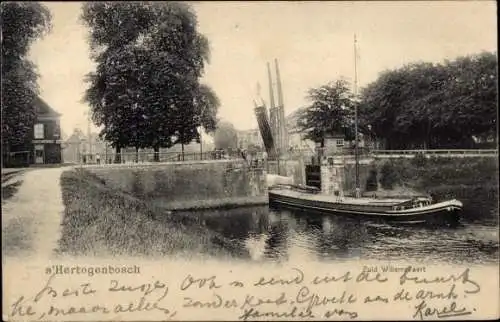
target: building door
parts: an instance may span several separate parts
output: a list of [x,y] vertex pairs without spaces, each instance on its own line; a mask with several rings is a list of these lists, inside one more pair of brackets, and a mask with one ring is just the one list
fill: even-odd
[[36,145],[34,146],[35,158],[35,163],[38,164],[43,164],[44,162],[45,156],[44,149],[44,145]]
[[309,186],[316,187],[321,190],[321,167],[317,165],[306,165],[305,171],[306,179],[306,185]]

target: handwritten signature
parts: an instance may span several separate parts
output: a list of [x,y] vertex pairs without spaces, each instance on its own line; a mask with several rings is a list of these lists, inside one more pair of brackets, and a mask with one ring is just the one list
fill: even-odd
[[442,306],[439,308],[434,308],[428,305],[424,299],[415,307],[415,312],[412,318],[417,318],[423,320],[426,318],[444,318],[464,316],[472,314],[473,312],[464,307],[459,308],[456,302],[454,301],[447,305]]

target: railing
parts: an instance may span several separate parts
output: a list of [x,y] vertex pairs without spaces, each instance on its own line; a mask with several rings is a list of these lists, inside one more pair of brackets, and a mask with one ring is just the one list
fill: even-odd
[[[364,147],[360,147],[358,150],[360,162],[366,162],[367,159],[376,158],[382,159],[387,158],[413,158],[418,155],[424,156],[426,158],[443,158],[450,157],[454,158],[475,157],[498,157],[498,150],[494,149],[434,149],[426,150],[422,149],[406,150],[375,150]],[[307,164],[320,164],[320,155],[342,157],[349,162],[354,162],[355,158],[355,153],[353,148],[340,148],[336,151],[332,152],[328,152],[323,148],[316,148],[316,152],[312,153],[304,150],[293,151],[287,155],[287,159],[302,159]]]
[[430,150],[373,150],[371,153],[374,157],[383,158],[413,157],[417,155],[423,155],[427,157],[475,157],[498,156],[498,149],[452,149],[448,150],[444,149],[432,149]]
[[197,152],[166,152],[161,153],[147,152],[123,152],[118,154],[114,153],[108,153],[104,155],[96,154],[82,154],[77,163],[84,165],[86,164],[90,165],[101,164],[101,165],[108,164],[124,164],[143,163],[166,162],[203,161],[210,160],[240,159],[242,156],[235,153],[228,153],[224,151],[208,151],[203,153]]
[[[120,163],[124,164],[139,163],[168,162],[200,161],[238,159],[242,159],[242,154],[235,152],[229,153],[226,151],[208,151],[203,153],[197,152],[190,152],[186,153],[176,152],[157,153],[155,158],[155,152],[125,152],[118,155],[114,153],[109,153],[106,155],[99,155],[99,159],[97,159],[97,154],[86,154],[80,156],[79,164],[113,164]],[[431,157],[498,157],[498,150],[492,149],[464,149],[446,150],[442,149],[428,150],[371,150],[367,148],[360,148],[358,151],[360,159],[373,158],[412,158],[418,155],[422,155],[428,158]],[[327,154],[322,148],[318,148],[314,154],[309,150],[293,150],[288,152],[286,156],[281,160],[297,160],[299,157],[307,163],[311,163],[313,158],[317,159],[319,155],[338,156],[342,156],[348,160],[354,160],[354,150],[350,148],[339,149],[334,153]],[[247,156],[247,161],[252,162],[256,159],[261,159],[257,156]]]
[[[445,156],[450,155],[478,155],[493,156],[498,155],[498,149],[434,149],[394,150],[377,150],[364,147],[360,147],[357,153],[361,156],[368,156],[395,155],[393,156],[406,155],[413,156],[418,154],[431,155],[441,155]],[[289,155],[303,155],[307,156],[314,155],[333,155],[354,156],[355,152],[354,148],[340,148],[333,152],[329,152],[324,148],[316,148],[315,153],[305,150],[290,151]]]

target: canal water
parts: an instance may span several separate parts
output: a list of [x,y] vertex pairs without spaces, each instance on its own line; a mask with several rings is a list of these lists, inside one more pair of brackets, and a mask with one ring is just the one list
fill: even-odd
[[493,263],[498,262],[499,241],[498,226],[498,209],[479,214],[466,213],[459,227],[433,227],[382,223],[308,212],[299,210],[279,209],[271,209],[264,207],[241,208],[228,210],[207,211],[190,213],[202,225],[221,234],[233,244],[250,254],[251,261],[277,261],[300,260],[323,261],[379,260],[388,261],[407,261],[433,264],[440,263],[470,264]]

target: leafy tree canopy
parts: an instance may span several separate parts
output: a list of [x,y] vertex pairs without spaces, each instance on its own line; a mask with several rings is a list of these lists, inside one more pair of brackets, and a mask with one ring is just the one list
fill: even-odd
[[208,133],[215,129],[217,111],[220,103],[215,93],[207,86],[199,82],[209,55],[208,39],[198,33],[196,16],[188,4],[173,2],[149,2],[137,3],[93,2],[84,4],[81,18],[90,31],[90,44],[97,67],[95,72],[88,75],[89,87],[84,98],[92,107],[92,116],[95,123],[104,126],[101,135],[118,148],[123,146],[152,147],[157,151],[161,147],[170,147],[176,143],[187,144],[199,137],[198,129],[203,126]]
[[318,142],[324,143],[325,136],[329,135],[342,133],[346,135],[348,139],[353,139],[354,111],[354,100],[347,81],[343,80],[338,80],[317,88],[310,89],[308,93],[308,99],[313,103],[300,111],[297,120],[297,126],[301,131],[305,133],[305,138]]
[[363,89],[360,113],[360,122],[363,129],[370,129],[372,135],[385,139],[388,148],[422,148],[457,147],[468,148],[473,146],[472,137],[487,139],[495,137],[497,117],[497,53],[484,53],[463,57],[439,64],[423,63],[410,64],[399,69],[383,72],[377,80]]
[[214,136],[214,144],[216,149],[236,149],[238,146],[238,134],[236,129],[231,123],[227,122],[219,122],[215,131]]
[[30,47],[35,41],[51,30],[51,14],[46,7],[37,2],[2,2],[1,7],[1,15],[2,19],[1,28],[2,59],[1,63],[2,75],[2,96],[1,100],[2,126],[2,145],[11,150],[22,149],[27,140],[35,119],[34,100],[38,92],[38,76],[35,65],[27,58]]

